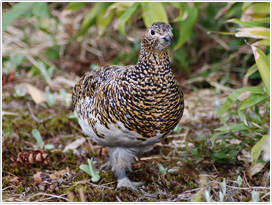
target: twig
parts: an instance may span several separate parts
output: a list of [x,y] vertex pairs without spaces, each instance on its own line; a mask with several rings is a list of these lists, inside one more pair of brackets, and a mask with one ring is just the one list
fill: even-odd
[[116,182],[111,182],[106,184],[100,185],[99,183],[99,185],[92,183],[90,183],[90,180],[84,180],[77,182],[72,186],[77,186],[79,184],[90,184],[92,186],[99,188],[100,188],[114,189],[113,187],[105,186],[107,185],[115,183]]
[[[6,171],[2,171],[2,173],[6,173],[15,177],[19,177],[14,174],[10,172]],[[9,177],[8,175],[7,177]]]
[[6,111],[2,110],[2,116],[7,115],[16,115],[14,116],[20,115],[18,113]]
[[216,172],[217,174],[218,172],[218,171],[215,166],[216,165],[212,164]]
[[212,191],[214,192],[218,199],[220,199],[219,195],[218,194],[214,189],[215,188],[211,187]]
[[210,84],[216,88],[217,88],[224,91],[229,92],[233,92],[233,89],[229,88],[218,83],[214,81],[210,81]]
[[193,192],[198,190],[202,188],[194,188],[196,189],[188,190],[181,193],[183,194],[189,192]]
[[[115,188],[107,186],[101,185],[96,185],[98,184],[89,183],[93,186],[99,188],[105,188],[109,189],[113,189]],[[116,182],[111,182],[114,183]]]
[[50,87],[52,86],[52,82],[50,78],[47,73],[46,69],[42,66],[40,66],[36,60],[31,56],[27,54],[25,54],[25,55],[33,65],[35,65],[41,72],[44,76],[47,82]]
[[67,193],[59,196],[57,195],[50,194],[44,193],[39,193],[35,194],[29,197],[26,201],[30,201],[31,198],[42,195],[43,196],[48,196],[51,198],[46,198],[41,200],[40,198],[39,201],[50,200],[48,199],[56,198],[61,199],[66,201],[70,201],[69,199],[62,197],[68,194]]
[[188,135],[188,134],[190,130],[190,128],[188,127],[184,127],[185,131],[184,133],[174,134],[168,135],[167,138],[174,138],[183,137],[184,139],[185,140]]
[[228,185],[225,186],[235,189],[245,190],[258,189],[263,189],[270,190],[270,187],[247,187],[249,188],[236,187]]
[[260,198],[262,199],[271,194],[270,193],[269,191],[268,193],[267,193],[263,196]]
[[120,202],[122,202],[120,198],[117,196],[116,195],[116,199]]
[[[213,40],[222,46],[225,50],[229,51],[230,49],[230,48],[227,43],[222,40],[222,38],[220,38],[216,35],[212,34],[209,35],[213,38]],[[207,31],[209,30],[207,30],[202,26],[199,24],[195,25],[203,32],[206,32],[204,33],[208,34],[211,33]]]
[[40,121],[34,114],[32,109],[30,105],[30,102],[28,102],[27,105],[30,112],[32,116],[35,121],[40,123]]
[[149,157],[143,157],[139,159],[141,160],[149,160],[154,159],[161,158],[161,156],[153,156]]
[[247,185],[248,187],[252,188],[249,184],[247,180],[245,172],[243,170],[244,176],[244,181]]
[[79,191],[79,197],[81,202],[86,202],[86,197],[85,199],[84,191],[82,187],[80,187],[78,193]]
[[180,157],[167,157],[163,155],[164,156],[160,155],[155,155],[157,156],[145,157],[140,158],[140,160],[148,160],[160,158],[167,159],[175,159],[180,160]]
[[69,124],[78,131],[84,135],[86,134],[74,124],[70,121]]
[[11,188],[16,189],[18,187],[14,186],[7,186],[9,187],[2,188],[2,192],[6,190],[7,189]]
[[200,174],[200,176],[207,177],[218,177],[218,175],[210,174]]

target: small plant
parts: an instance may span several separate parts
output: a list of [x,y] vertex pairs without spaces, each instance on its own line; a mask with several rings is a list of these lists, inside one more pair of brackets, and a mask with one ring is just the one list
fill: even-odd
[[219,193],[219,196],[220,202],[224,202],[224,194],[221,190]]
[[255,202],[259,202],[259,193],[257,191],[253,191],[252,194],[252,201]]
[[238,177],[237,181],[239,186],[240,187],[241,187],[243,182],[242,178],[239,176]]
[[53,92],[55,93],[47,92],[46,91],[45,96],[46,100],[49,106],[51,106],[55,105],[57,98],[57,93]]
[[220,191],[219,194],[220,202],[223,202],[224,201],[224,197],[226,193],[226,183],[225,179],[222,180],[224,181],[220,183],[220,186],[223,192]]
[[160,162],[158,165],[160,171],[163,177],[164,176],[165,176],[167,172],[167,168],[165,168]]
[[75,110],[73,113],[74,114],[69,115],[69,119],[75,119],[73,120],[78,121],[78,116]]
[[173,131],[177,133],[181,133],[182,129],[182,125],[181,127],[180,122],[175,128]]
[[99,171],[96,171],[93,164],[93,158],[89,159],[88,160],[88,165],[84,164],[82,166],[81,164],[79,168],[91,176],[92,183],[93,182],[98,182],[100,178],[99,173]]
[[67,92],[63,89],[62,88],[59,92],[63,99],[64,99],[66,106],[69,106],[71,102],[71,97],[67,95]]
[[15,86],[14,90],[13,97],[24,97],[26,94],[27,93],[23,91],[18,87],[20,86]]
[[3,19],[5,19],[3,22],[2,29],[4,30],[18,18],[26,17],[35,16],[39,18],[46,18],[51,17],[51,12],[50,14],[48,3],[46,2],[19,2],[11,9],[7,12],[3,14]]
[[24,55],[20,54],[16,54],[16,55],[12,53],[12,54],[9,55],[9,60],[5,62],[3,62],[3,73],[8,73],[12,70],[17,70],[17,67],[22,63],[24,59]]
[[243,181],[242,179],[239,175],[237,181],[233,181],[233,182],[238,184],[239,188],[240,186],[241,188]]
[[[50,144],[48,144],[44,145],[44,142],[39,131],[37,129],[33,129],[32,132],[32,134],[35,139],[36,140],[38,145],[40,149],[44,149],[42,148],[49,150],[54,149],[54,145]],[[39,149],[35,146],[34,144],[34,149]]]
[[205,190],[204,195],[206,199],[207,202],[211,202],[212,201],[212,197],[210,193],[211,189],[209,186],[208,189]]

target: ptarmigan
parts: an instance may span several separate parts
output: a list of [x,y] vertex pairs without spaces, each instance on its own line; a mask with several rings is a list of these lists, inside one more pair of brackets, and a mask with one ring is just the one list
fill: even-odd
[[134,190],[143,183],[139,182],[134,182],[128,179],[126,175],[126,170],[131,170],[131,166],[137,154],[149,151],[155,143],[159,142],[171,132],[179,122],[183,114],[184,106],[183,94],[180,86],[175,79],[171,71],[169,58],[167,49],[171,46],[173,37],[172,28],[169,24],[161,22],[154,22],[147,30],[142,37],[140,55],[136,65],[124,66],[109,65],[96,70],[92,72],[87,72],[77,83],[73,88],[72,101],[72,109],[76,111],[80,125],[85,134],[92,138],[95,142],[103,146],[107,147],[109,155],[109,161],[100,168],[102,169],[111,168],[116,175],[118,180],[117,188],[122,187],[128,187]]

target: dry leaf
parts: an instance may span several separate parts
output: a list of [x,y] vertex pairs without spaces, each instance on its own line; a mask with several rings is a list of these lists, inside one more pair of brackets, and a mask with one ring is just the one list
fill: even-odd
[[86,139],[85,138],[81,138],[76,140],[75,141],[68,145],[64,148],[63,152],[66,152],[70,150],[71,148],[73,150],[77,148],[82,144],[84,143]]
[[46,101],[46,99],[43,91],[42,91],[34,86],[30,84],[26,84],[26,85],[31,96],[33,100],[36,104],[39,104]]
[[237,37],[248,37],[262,39],[269,39],[269,38],[268,34],[270,33],[270,29],[269,28],[261,27],[254,27],[252,28],[242,28],[236,29],[239,31],[234,35]]
[[4,85],[14,80],[15,78],[15,74],[14,70],[10,70],[9,73],[2,73],[2,85]]
[[46,191],[47,190],[51,192],[55,190],[58,190],[61,183],[61,182],[51,178],[49,174],[41,172],[37,172],[34,176],[34,180],[36,185],[38,189],[42,191]]
[[[270,137],[267,137],[266,142],[264,145],[263,150],[263,157],[262,155],[263,160],[268,161],[270,160],[270,155],[271,151],[269,150],[271,150],[270,145]],[[268,136],[270,136],[269,134]]]
[[217,19],[224,15],[230,10],[232,6],[235,2],[228,2],[226,6],[219,10],[217,14],[214,18]]
[[17,187],[20,186],[22,186],[22,182],[21,182],[19,177],[15,177],[10,180],[11,185],[13,185]]
[[252,158],[250,153],[244,150],[241,151],[241,153],[243,153],[236,158],[240,161],[243,161],[244,162],[246,167],[252,162]]
[[258,173],[263,169],[266,164],[267,163],[256,163],[252,166],[251,166],[248,172],[249,172],[250,176],[253,176]]
[[34,180],[35,184],[38,189],[39,190],[44,191],[49,190],[47,191],[53,192],[54,190],[58,190],[60,185],[64,182],[70,182],[72,178],[71,176],[72,176],[76,175],[70,171],[68,167],[66,167],[66,169],[60,171],[56,171],[52,174],[49,174],[45,172],[38,172],[35,174],[34,175]]
[[74,86],[76,83],[76,81],[71,80],[62,76],[58,76],[52,80],[54,87],[56,87],[63,88],[64,86],[69,87],[74,87]]

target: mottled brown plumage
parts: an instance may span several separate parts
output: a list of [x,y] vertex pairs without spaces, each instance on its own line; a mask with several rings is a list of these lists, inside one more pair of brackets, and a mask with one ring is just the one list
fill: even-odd
[[118,183],[117,187],[127,186],[135,190],[140,183],[130,181],[126,176],[125,171],[129,169],[137,153],[142,153],[152,149],[152,145],[158,142],[169,134],[179,122],[182,116],[184,107],[183,95],[180,87],[174,78],[170,67],[170,63],[167,49],[169,48],[172,42],[173,35],[171,26],[165,23],[157,22],[152,24],[144,34],[142,39],[139,59],[136,65],[124,66],[106,66],[95,71],[86,73],[74,87],[72,98],[72,107],[77,113],[79,118],[79,122],[84,132],[99,144],[108,148],[110,159],[102,168],[111,168],[116,174],[118,178]]

